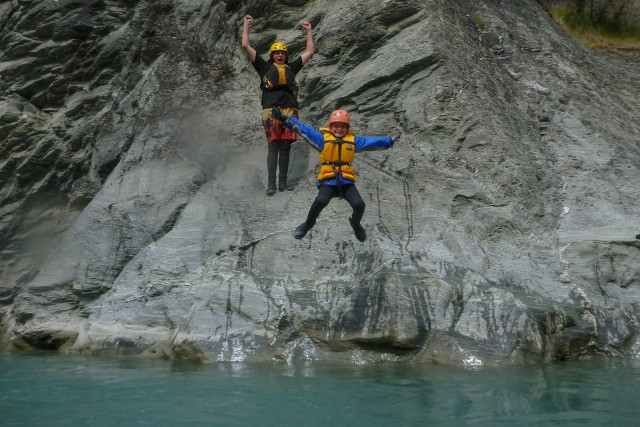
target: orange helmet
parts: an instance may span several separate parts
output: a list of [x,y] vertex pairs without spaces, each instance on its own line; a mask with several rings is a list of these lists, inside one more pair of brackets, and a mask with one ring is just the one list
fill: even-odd
[[343,123],[350,127],[350,116],[348,112],[343,110],[334,110],[331,114],[329,120],[329,126],[336,122]]

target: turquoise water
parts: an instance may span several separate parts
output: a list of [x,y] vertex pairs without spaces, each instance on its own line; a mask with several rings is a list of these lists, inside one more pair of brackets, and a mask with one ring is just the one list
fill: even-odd
[[321,363],[292,365],[280,364],[249,365],[228,363],[209,365],[182,364],[126,358],[89,358],[43,353],[6,352],[0,349],[0,426],[373,426],[640,426],[640,363],[576,362],[514,368],[466,370],[435,366],[414,366],[387,364],[371,366],[350,366]]

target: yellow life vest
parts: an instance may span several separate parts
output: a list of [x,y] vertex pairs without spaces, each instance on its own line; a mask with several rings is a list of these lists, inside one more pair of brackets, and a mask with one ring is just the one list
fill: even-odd
[[281,89],[285,89],[295,94],[297,91],[297,85],[295,81],[295,74],[287,64],[281,64],[273,63],[265,75],[262,77],[261,88],[270,90]]
[[324,147],[320,154],[321,168],[316,180],[320,181],[336,177],[337,173],[341,173],[344,178],[356,182],[356,175],[352,166],[355,156],[355,134],[349,130],[340,142],[331,133],[328,128],[323,128],[319,130],[323,133],[324,139]]

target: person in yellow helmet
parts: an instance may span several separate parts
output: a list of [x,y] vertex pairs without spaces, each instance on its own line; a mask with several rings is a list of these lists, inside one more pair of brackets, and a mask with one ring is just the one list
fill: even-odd
[[273,114],[286,126],[300,134],[303,138],[319,152],[321,165],[317,180],[318,194],[308,213],[306,221],[298,226],[294,232],[294,237],[301,240],[315,224],[320,214],[333,198],[341,197],[349,203],[353,211],[349,221],[356,237],[360,242],[364,242],[367,237],[366,232],[361,223],[365,208],[365,203],[355,186],[356,176],[353,166],[356,153],[362,151],[386,150],[393,147],[395,138],[388,136],[363,136],[354,134],[350,129],[350,114],[343,110],[335,110],[330,115],[327,128],[315,129],[302,123],[296,117],[288,116],[282,111],[274,107]]
[[278,174],[278,190],[282,191],[294,189],[288,183],[289,154],[292,144],[298,138],[294,132],[283,126],[281,122],[272,116],[272,107],[280,107],[288,115],[298,116],[297,84],[294,78],[305,64],[310,60],[314,53],[314,46],[311,23],[307,21],[302,22],[301,27],[306,30],[306,50],[293,61],[289,61],[288,50],[284,43],[277,41],[270,46],[268,60],[263,59],[250,44],[249,37],[249,29],[254,17],[249,15],[245,15],[244,20],[241,45],[261,79],[260,87],[262,91],[261,101],[262,107],[262,122],[268,144],[267,166],[268,174],[266,194],[273,195],[276,191],[276,170]]

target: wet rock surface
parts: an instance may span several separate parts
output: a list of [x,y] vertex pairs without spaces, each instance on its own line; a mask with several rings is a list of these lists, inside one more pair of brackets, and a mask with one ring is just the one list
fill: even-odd
[[[605,355],[639,357],[640,259],[638,204],[640,197],[639,60],[590,50],[568,37],[534,1],[321,1],[95,1],[91,2],[14,0],[0,3],[0,316],[4,341],[14,348],[47,348],[65,352],[127,354],[207,361],[297,360],[412,361],[474,366],[548,361]],[[358,187],[367,205],[363,222],[369,237],[365,243],[357,242],[348,221],[350,209],[344,200],[334,199],[305,238],[299,241],[291,235],[314,199],[317,156],[301,141],[293,145],[290,172],[296,190],[265,196],[266,144],[260,124],[258,78],[238,44],[243,14],[254,14],[251,40],[261,56],[275,39],[285,42],[294,56],[305,48],[301,20],[313,22],[316,54],[299,75],[302,120],[320,128],[333,108],[349,109],[356,133],[401,135],[394,149],[357,156]]]

